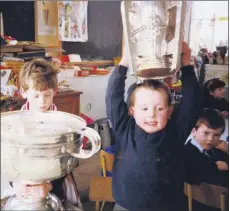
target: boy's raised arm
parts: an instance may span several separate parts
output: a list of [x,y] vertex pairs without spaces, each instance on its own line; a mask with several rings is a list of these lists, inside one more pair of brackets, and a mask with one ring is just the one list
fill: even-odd
[[191,50],[189,48],[186,43],[183,43],[182,48],[183,54],[184,52],[183,65],[184,65],[181,69],[182,74],[181,78],[182,82],[182,98],[178,108],[175,112],[172,117],[173,120],[173,117],[176,125],[176,126],[180,132],[179,131],[179,136],[180,140],[185,141],[190,133],[195,124],[198,117],[203,108],[202,100],[202,96],[201,89],[199,84],[195,73],[193,65],[189,65],[190,61]]
[[126,125],[129,116],[128,114],[128,110],[127,105],[124,100],[125,84],[126,76],[128,68],[127,67],[125,63],[123,65],[122,60],[119,65],[115,67],[109,79],[106,92],[106,109],[107,115],[112,124],[112,126],[116,132],[116,133],[123,130]]

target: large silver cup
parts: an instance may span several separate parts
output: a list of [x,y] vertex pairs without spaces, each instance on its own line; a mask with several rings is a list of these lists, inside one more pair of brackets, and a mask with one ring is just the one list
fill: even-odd
[[[24,111],[18,111],[1,114],[1,173],[6,174],[10,181],[25,184],[39,184],[52,181],[66,175],[72,171],[76,166],[78,159],[85,159],[89,158],[99,151],[101,146],[101,142],[100,137],[96,131],[90,128],[86,127],[86,123],[82,118],[68,113],[57,111],[38,112]],[[18,200],[16,195],[12,196],[5,205],[5,210],[64,210],[58,198],[52,194],[48,194],[47,198],[42,198],[35,202],[28,198],[25,200]],[[82,142],[85,135],[92,144],[92,148],[89,150],[84,150],[82,147]]]
[[172,75],[179,70],[181,63],[181,48],[184,31],[185,5],[183,1],[174,1],[163,0],[159,1],[122,1],[121,8],[124,34],[125,46],[129,59],[129,68],[132,73],[139,78],[164,78]]

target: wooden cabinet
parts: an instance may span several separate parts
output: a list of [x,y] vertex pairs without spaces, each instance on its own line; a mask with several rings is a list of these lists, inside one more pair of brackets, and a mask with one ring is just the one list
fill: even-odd
[[[70,113],[77,115],[80,115],[80,94],[81,96],[82,92],[75,91],[72,91],[68,92],[60,92],[55,96],[53,101],[56,106],[58,111],[62,111]],[[12,110],[17,110],[21,108],[21,107],[26,101],[26,99],[15,97],[11,99],[12,100],[18,102],[17,107]],[[10,105],[8,100],[4,100],[8,102],[4,102],[8,104],[9,106],[5,106],[4,105],[4,110],[1,106],[1,112],[5,112],[10,110],[9,107]]]
[[62,111],[70,113],[77,115],[81,114],[80,113],[80,94],[82,94],[82,92],[78,92],[72,91],[74,92],[68,92],[58,93],[54,98],[54,103],[57,107],[58,111]]

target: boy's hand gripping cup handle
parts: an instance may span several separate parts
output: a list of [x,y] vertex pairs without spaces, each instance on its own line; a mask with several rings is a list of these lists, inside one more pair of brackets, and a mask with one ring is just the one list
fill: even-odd
[[88,138],[92,145],[92,149],[89,150],[83,149],[83,143],[81,146],[79,152],[75,153],[72,152],[71,155],[74,157],[82,159],[86,159],[91,157],[100,150],[101,146],[101,139],[98,133],[94,130],[89,127],[86,127],[85,129],[78,131],[77,132],[82,135]]

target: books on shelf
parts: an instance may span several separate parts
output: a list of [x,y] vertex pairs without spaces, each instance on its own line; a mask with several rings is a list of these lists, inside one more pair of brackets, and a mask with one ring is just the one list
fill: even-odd
[[30,51],[43,51],[41,50],[45,51],[45,46],[41,44],[27,41],[20,41],[15,45],[6,45],[0,46],[1,53],[14,53]]
[[39,57],[45,57],[46,51],[44,50],[40,50],[42,51],[29,51],[19,52],[14,55],[15,57],[20,58],[24,58]]
[[3,53],[12,53],[19,52],[23,52],[23,46],[21,45],[3,45],[5,46],[0,46],[0,52]]

